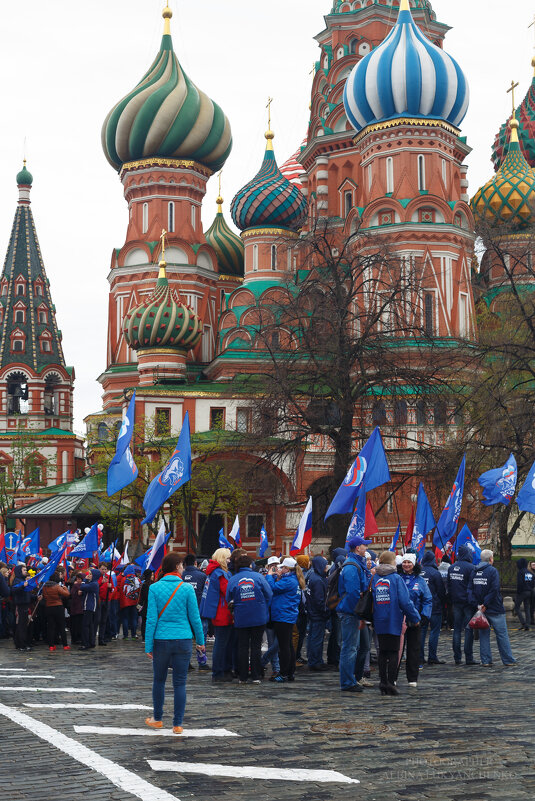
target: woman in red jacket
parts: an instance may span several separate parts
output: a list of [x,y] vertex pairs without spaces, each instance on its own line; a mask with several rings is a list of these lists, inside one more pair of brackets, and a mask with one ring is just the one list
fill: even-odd
[[214,683],[232,681],[232,653],[233,617],[226,601],[226,592],[230,573],[228,569],[231,553],[229,549],[222,548],[215,551],[206,569],[207,577],[203,591],[200,608],[201,617],[210,618],[214,626],[215,640],[212,657],[212,679]]

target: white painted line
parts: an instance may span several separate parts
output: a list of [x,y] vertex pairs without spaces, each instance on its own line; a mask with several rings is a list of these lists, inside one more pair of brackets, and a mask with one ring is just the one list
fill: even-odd
[[204,763],[172,762],[153,760],[147,760],[150,767],[156,771],[190,773],[225,777],[307,782],[358,784],[360,780],[352,779],[336,771],[324,770],[262,768],[247,766],[221,765]]
[[209,738],[232,737],[239,737],[240,735],[225,729],[185,729],[181,735],[175,735],[171,729],[154,729],[149,727],[143,728],[127,728],[96,726],[74,726],[74,731],[78,733],[123,736],[154,736],[190,738]]
[[0,703],[0,714],[74,759],[85,766],[108,779],[111,783],[120,789],[144,801],[180,801],[176,797],[167,792],[144,780],[136,774],[126,769],[49,726],[24,713]]
[[15,676],[3,677],[11,680],[19,678],[24,680],[29,679],[55,679],[55,675],[39,674],[27,674],[23,676]]
[[26,672],[26,669],[24,668],[0,668],[0,671],[19,672]]
[[96,690],[85,688],[55,687],[48,687],[44,688],[40,687],[12,686],[0,686],[0,691],[13,692],[44,692],[79,693],[90,693],[95,694]]
[[88,704],[80,703],[30,703],[24,702],[23,706],[31,708],[65,709],[84,709],[107,710],[152,710],[153,706],[147,706],[139,704],[122,704],[86,703]]

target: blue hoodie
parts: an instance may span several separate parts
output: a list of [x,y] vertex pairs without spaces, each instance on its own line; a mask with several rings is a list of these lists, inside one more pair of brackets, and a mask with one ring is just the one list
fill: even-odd
[[327,586],[328,582],[326,574],[327,561],[322,555],[312,558],[312,570],[308,572],[307,581],[307,588],[305,592],[307,612],[310,620],[315,622],[322,621],[326,621],[330,616],[330,610],[327,610],[325,604],[327,592]]
[[372,580],[372,588],[374,601],[373,610],[373,621],[375,632],[379,634],[389,634],[397,636],[401,634],[404,614],[410,624],[420,622],[420,616],[411,599],[404,580],[397,572],[394,566],[388,565],[379,565]]
[[229,580],[231,576],[228,571],[224,571],[221,567],[217,567],[207,578],[203,589],[199,611],[202,618],[215,619],[220,603],[225,601],[220,594],[220,584],[219,579],[223,576]]
[[505,614],[505,610],[502,597],[500,590],[500,579],[498,571],[490,563],[482,562],[473,572],[469,586],[469,596],[471,603],[475,606],[484,605],[488,613],[496,615],[500,615]]
[[269,619],[269,610],[273,594],[272,590],[266,578],[249,568],[243,567],[228,581],[226,596],[227,604],[233,603],[234,622],[235,628],[245,628],[265,625]]
[[468,587],[475,570],[473,562],[473,552],[465,546],[461,546],[458,550],[457,561],[449,567],[447,577],[447,591],[453,604],[466,605],[470,604],[468,593]]
[[96,612],[99,593],[99,585],[98,581],[101,576],[100,570],[91,569],[91,574],[92,576],[91,581],[85,580],[84,583],[80,584],[79,589],[84,595],[83,602],[83,607],[84,611]]
[[420,576],[418,571],[419,565],[415,565],[415,572],[408,574],[402,573],[401,577],[404,582],[413,603],[420,616],[429,619],[432,613],[433,599],[430,591],[424,578]]
[[437,566],[435,556],[432,551],[425,551],[421,564],[422,568],[420,575],[426,582],[431,593],[433,599],[432,614],[441,614],[446,596],[446,592],[443,580]]
[[289,573],[276,580],[275,576],[269,574],[266,578],[272,590],[273,594],[271,609],[271,618],[273,622],[282,622],[295,624],[297,620],[302,595],[300,586],[297,577],[295,573]]
[[361,567],[356,553],[350,551],[343,565],[338,581],[338,592],[341,599],[337,608],[337,612],[352,615],[356,615],[355,609],[362,593],[368,589],[368,583],[364,572]]
[[518,560],[517,567],[517,594],[522,595],[526,593],[531,593],[535,588],[535,576],[527,569],[527,560],[522,558]]
[[[31,591],[24,587],[18,588],[11,588],[11,592],[13,603],[17,606],[29,606],[31,601],[32,593]],[[14,573],[14,578],[13,585],[22,582],[23,583],[30,578],[28,576],[24,577],[22,573],[23,565],[18,564],[15,568]]]
[[182,580],[191,585],[195,591],[198,604],[200,607],[204,587],[207,577],[205,573],[193,565],[185,568],[182,576]]

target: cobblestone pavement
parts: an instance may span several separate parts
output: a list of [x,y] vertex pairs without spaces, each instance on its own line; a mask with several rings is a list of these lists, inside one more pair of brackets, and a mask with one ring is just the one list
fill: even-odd
[[[340,694],[337,673],[316,674],[300,668],[294,684],[274,685],[266,681],[262,686],[229,684],[212,687],[209,673],[190,672],[185,727],[189,729],[225,728],[241,737],[178,738],[154,736],[119,736],[102,733],[102,727],[142,728],[147,710],[58,709],[25,705],[62,703],[151,704],[151,664],[142,651],[142,642],[120,640],[87,654],[76,651],[49,653],[41,643],[28,656],[15,651],[11,642],[0,641],[0,770],[2,797],[8,801],[58,801],[81,795],[89,801],[167,800],[232,801],[242,798],[257,801],[352,801],[356,799],[391,801],[438,799],[445,801],[531,801],[535,796],[535,725],[533,695],[535,672],[535,632],[510,632],[518,667],[508,669],[495,661],[493,668],[453,666],[450,633],[443,631],[438,655],[449,664],[422,668],[418,690],[410,690],[400,676],[400,698],[381,698],[377,687],[356,695]],[[147,760],[294,769],[303,781],[227,777],[155,771]],[[307,778],[307,770],[330,770],[358,780],[361,784],[321,783]],[[132,772],[124,786],[132,791],[137,777],[149,783],[135,795],[105,778],[116,769],[112,763]],[[56,732],[66,736],[73,749],[91,748],[90,767],[80,763],[61,741],[58,749]],[[53,687],[91,689],[96,692],[42,692]],[[169,681],[163,726],[171,726]],[[99,774],[92,763],[98,755],[110,760]],[[97,726],[98,733],[76,732],[74,726]],[[12,719],[18,712],[30,717],[24,726]],[[4,687],[43,688],[14,693]],[[7,668],[25,668],[21,676]],[[493,635],[493,658],[499,659]],[[40,723],[53,728],[43,734]],[[54,679],[30,677],[53,674]]]

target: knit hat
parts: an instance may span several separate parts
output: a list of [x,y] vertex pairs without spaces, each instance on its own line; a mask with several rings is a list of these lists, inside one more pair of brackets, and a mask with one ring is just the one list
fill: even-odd
[[311,565],[311,561],[309,556],[305,554],[300,554],[295,557],[297,563],[302,570],[308,570]]
[[402,562],[406,561],[411,562],[413,566],[416,564],[416,554],[406,552],[402,557]]

